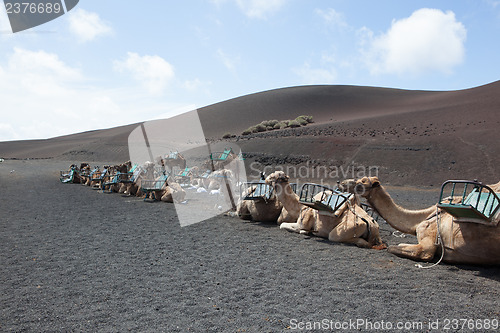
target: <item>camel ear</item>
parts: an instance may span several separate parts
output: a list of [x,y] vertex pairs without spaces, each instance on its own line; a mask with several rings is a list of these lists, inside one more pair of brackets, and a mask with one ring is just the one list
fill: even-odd
[[372,182],[372,186],[373,188],[378,187],[380,186],[380,182],[377,177],[373,177]]

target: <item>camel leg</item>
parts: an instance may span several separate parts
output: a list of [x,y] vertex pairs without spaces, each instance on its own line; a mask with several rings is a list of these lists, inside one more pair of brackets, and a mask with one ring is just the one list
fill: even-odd
[[161,201],[162,194],[160,194],[162,193],[158,191],[154,191],[152,194],[152,199],[155,201]]
[[285,222],[280,225],[280,229],[282,229],[293,232],[298,233],[300,233],[301,229],[300,230],[300,225],[297,223],[287,223]]
[[345,232],[339,232],[336,227],[330,233],[328,237],[329,240],[333,242],[347,243],[354,244],[359,247],[364,248],[371,248],[372,246],[370,243],[365,240],[361,238],[353,237],[344,233]]
[[281,212],[279,218],[278,216],[277,224],[280,225],[288,220],[290,221],[288,212],[287,212],[285,208],[282,208]]
[[408,244],[404,243],[394,246],[389,246],[387,251],[398,256],[403,257],[409,258],[415,260],[419,260],[426,261],[431,260],[434,256],[438,247],[435,243],[437,231],[435,220],[430,221],[425,221],[419,224],[416,230],[417,236],[418,244]]
[[381,250],[385,249],[387,248],[387,244],[385,244],[380,236],[378,224],[370,224],[369,229],[370,227],[370,232],[371,236],[370,236],[368,241],[370,244],[372,249]]

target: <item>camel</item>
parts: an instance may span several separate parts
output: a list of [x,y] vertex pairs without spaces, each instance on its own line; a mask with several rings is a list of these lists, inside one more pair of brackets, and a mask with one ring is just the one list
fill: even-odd
[[277,222],[280,226],[283,222],[292,223],[296,223],[301,211],[303,207],[299,202],[299,198],[297,194],[293,191],[289,183],[289,177],[283,172],[278,171],[269,175],[265,180],[266,184],[273,186],[274,190],[278,197],[279,201],[284,205]]
[[211,171],[208,170],[201,174],[198,171],[198,175],[197,177],[193,177],[191,181],[191,185],[197,187],[202,187],[206,189],[208,189],[209,186],[211,181],[212,181],[209,177]]
[[76,183],[80,184],[83,180],[80,175],[80,170],[77,165],[73,164],[69,167],[69,171],[61,171],[60,173],[61,177],[60,178],[61,182],[66,183]]
[[91,175],[88,180],[88,185],[92,187],[95,187],[100,188],[103,182],[104,178],[109,172],[111,170],[111,166],[107,165],[105,165],[102,170],[98,170]]
[[208,185],[207,190],[214,190],[221,189],[226,187],[226,181],[228,181],[230,185],[233,182],[234,176],[233,172],[231,170],[227,169],[222,169],[212,172],[208,177],[209,181],[210,180]]
[[500,193],[500,180],[499,182],[495,184],[490,185],[488,186],[496,192],[496,193]]
[[83,185],[90,186],[90,179],[92,171],[90,166],[88,163],[87,165],[83,165],[80,169],[80,173],[81,183]]
[[183,202],[185,199],[186,193],[182,187],[177,183],[170,183],[170,181],[161,194],[160,199],[163,202],[167,202],[171,203],[176,202]]
[[[271,197],[267,200],[262,199],[252,200],[244,200],[240,199],[237,205],[237,210],[236,212],[239,217],[244,220],[250,220],[264,222],[272,222],[276,223],[283,209],[282,205],[273,192]],[[251,194],[256,190],[257,186],[253,185],[246,189],[245,195]]]
[[[392,227],[404,233],[416,235],[419,244],[403,244],[389,246],[388,251],[395,255],[421,261],[429,261],[437,254],[441,254],[444,262],[456,264],[476,264],[495,265],[500,264],[500,226],[489,226],[476,223],[464,222],[458,223],[453,221],[453,216],[442,210],[437,209],[436,205],[420,210],[407,210],[396,204],[381,184],[377,177],[365,177],[358,180],[348,180],[341,183],[339,187],[343,190],[358,194],[364,197]],[[441,245],[437,244],[438,234],[438,222],[439,226],[440,241]]]
[[153,180],[155,179],[154,174],[154,163],[147,161],[141,169],[142,171],[141,173],[134,183],[129,184],[125,184],[127,185],[127,190],[123,193],[130,195],[140,197],[144,196],[144,194],[141,190],[142,179],[143,180]]
[[175,152],[167,155],[162,159],[161,160],[162,164],[167,170],[167,167],[169,171],[172,175],[173,173],[173,168],[176,167],[180,168],[182,170],[186,168],[186,160],[179,152]]
[[127,161],[127,162],[111,167],[107,176],[106,177],[106,182],[112,181],[117,174],[118,178],[115,184],[107,185],[108,186],[103,186],[103,190],[108,190],[115,193],[125,193],[125,188],[123,183],[120,183],[120,180],[124,180],[128,178],[127,174],[131,167],[131,161]]
[[[172,178],[167,178],[162,186],[161,190],[157,191],[153,191],[151,194],[152,198],[156,201],[168,202],[170,203],[177,202],[181,202],[185,200],[186,193],[179,183],[174,182],[170,180]],[[154,180],[156,181],[160,180],[160,177],[158,177]],[[145,194],[140,193],[141,196]],[[141,185],[139,185],[140,190]]]
[[[300,203],[299,198],[292,190],[288,182],[289,178],[283,171],[277,171],[266,177],[266,183],[270,184],[274,187],[276,195],[283,205],[285,212],[280,215],[281,220],[280,229],[284,229],[290,231],[300,233],[311,233],[316,236],[328,239],[333,242],[350,243],[365,248],[382,249],[386,248],[379,235],[379,226],[356,202],[354,196],[333,214],[323,214],[316,210]],[[314,197],[317,199],[323,194],[321,192]]]

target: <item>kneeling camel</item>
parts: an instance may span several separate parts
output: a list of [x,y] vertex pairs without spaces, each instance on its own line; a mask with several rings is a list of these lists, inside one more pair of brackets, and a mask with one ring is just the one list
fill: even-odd
[[465,222],[459,223],[453,221],[453,216],[444,211],[437,209],[436,205],[420,210],[407,210],[396,204],[381,184],[377,177],[365,177],[358,180],[345,180],[339,186],[341,190],[359,194],[365,198],[392,227],[404,233],[416,235],[419,244],[403,244],[389,246],[388,251],[398,256],[425,261],[431,260],[437,254],[442,254],[441,246],[437,244],[438,224],[439,217],[439,231],[444,250],[443,261],[448,263],[465,264],[485,264],[496,265],[500,264],[500,224],[495,227],[481,224]]
[[385,245],[382,241],[379,234],[379,226],[355,201],[354,196],[345,204],[332,214],[323,214],[316,210],[300,203],[299,198],[293,191],[289,183],[289,178],[283,171],[277,171],[266,177],[266,183],[271,184],[274,188],[277,196],[283,205],[283,211],[280,217],[282,223],[279,228],[299,233],[311,233],[316,236],[326,238],[333,242],[350,243],[365,248],[384,249]]

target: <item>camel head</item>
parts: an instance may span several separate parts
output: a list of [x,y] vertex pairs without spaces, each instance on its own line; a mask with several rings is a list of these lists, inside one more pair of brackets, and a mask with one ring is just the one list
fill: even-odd
[[160,165],[162,160],[162,156],[156,156],[158,157],[154,158],[153,162],[158,165]]
[[144,163],[143,170],[145,170],[146,178],[151,179],[153,178],[155,165],[154,163],[150,161],[147,161]]
[[366,197],[370,194],[371,190],[380,186],[380,182],[377,177],[364,177],[358,180],[354,179],[347,179],[343,181],[339,184],[339,189],[344,192],[348,192]]
[[128,168],[127,164],[123,163],[125,164],[121,164],[113,166],[113,168],[116,172],[123,173],[127,173],[128,169]]
[[265,179],[266,184],[273,186],[277,183],[287,183],[289,180],[289,176],[288,176],[282,171],[276,171],[272,173]]
[[201,166],[202,169],[207,170],[212,170],[212,164],[211,160],[206,160],[206,162],[205,160]]
[[500,192],[500,182],[498,182],[498,183],[490,185],[488,186],[491,188],[496,192],[498,192],[496,193]]

